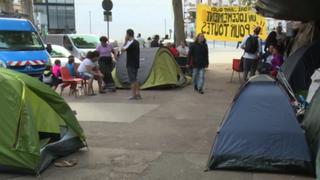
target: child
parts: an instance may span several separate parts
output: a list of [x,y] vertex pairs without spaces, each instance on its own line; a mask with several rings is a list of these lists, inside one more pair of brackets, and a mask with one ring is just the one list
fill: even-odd
[[39,78],[39,80],[45,84],[50,86],[51,87],[53,86],[52,82],[54,81],[52,79],[53,75],[51,71],[51,67],[48,66],[44,72]]
[[54,65],[52,69],[53,76],[52,79],[52,83],[54,90],[56,90],[58,86],[58,85],[62,83],[61,74],[61,61],[59,60],[55,60]]
[[[76,78],[76,74],[74,62],[75,62],[74,56],[72,55],[71,54],[68,58],[68,63],[65,65],[68,69],[72,78]],[[61,88],[61,94],[63,90],[63,89],[68,86],[70,85],[70,88],[73,94],[74,93],[77,91],[77,83],[75,82],[70,82],[68,83],[64,83],[62,87]]]
[[66,64],[66,68],[67,67],[69,71],[71,76],[74,78],[76,77],[75,67],[74,66],[75,60],[73,55],[70,55],[68,58],[68,63]]

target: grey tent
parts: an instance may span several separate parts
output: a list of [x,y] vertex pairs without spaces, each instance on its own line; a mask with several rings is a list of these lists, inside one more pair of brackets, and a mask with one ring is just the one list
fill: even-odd
[[319,53],[320,46],[320,42],[316,42],[309,45],[303,47],[299,49],[286,59],[284,63],[281,68],[284,73],[286,78],[295,92],[302,90],[307,91],[311,83],[311,77],[315,70],[319,68],[320,68],[320,51]]
[[213,146],[210,155],[208,163],[208,169],[225,169],[248,170],[266,171],[286,173],[304,173],[311,174],[313,171],[311,157],[307,143],[302,129],[301,129],[297,120],[289,98],[284,89],[278,85],[276,81],[266,75],[261,75],[254,77],[242,87],[236,96],[219,129]]
[[[161,87],[177,87],[187,85],[188,81],[181,69],[177,63],[174,57],[168,48],[141,48],[140,51],[140,67],[138,73],[138,80],[141,86],[141,89],[145,89]],[[119,58],[117,62],[115,70],[113,74],[114,80],[115,78],[115,83],[118,88],[126,88],[130,87],[129,85],[129,81],[126,66],[126,53],[123,53]]]
[[263,15],[268,17],[272,17],[278,19],[290,20],[301,21],[305,21],[320,20],[320,16],[319,12],[320,2],[319,0],[310,0],[306,1],[300,0],[258,0],[256,4],[256,8],[258,12],[259,13]]
[[306,112],[303,121],[303,127],[306,131],[306,134],[307,138],[313,157],[314,160],[315,158],[316,169],[316,173],[319,180],[320,178],[320,145],[320,116],[320,110],[319,112],[320,106],[320,89],[318,89],[311,101],[309,108]]

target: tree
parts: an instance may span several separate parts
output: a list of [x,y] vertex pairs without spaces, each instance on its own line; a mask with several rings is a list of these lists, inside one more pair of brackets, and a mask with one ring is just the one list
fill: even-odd
[[229,0],[229,4],[230,6],[237,0]]
[[184,24],[183,10],[182,5],[182,0],[172,0],[173,9],[174,15],[174,30],[175,44],[178,45],[181,41],[185,41],[186,38]]
[[1,11],[11,13],[13,12],[13,1],[11,0],[0,0],[0,13]]
[[258,0],[239,0],[239,4],[242,6],[253,6],[256,2]]
[[21,0],[21,3],[24,10],[24,13],[28,15],[28,19],[34,23],[34,17],[33,15],[34,11],[33,0]]

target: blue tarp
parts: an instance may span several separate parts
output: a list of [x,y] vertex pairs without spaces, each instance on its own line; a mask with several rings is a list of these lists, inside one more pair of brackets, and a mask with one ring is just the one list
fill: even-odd
[[268,78],[267,76],[261,75],[250,80],[246,85],[242,87],[239,93],[234,100],[230,110],[228,111],[217,135],[210,156],[208,164],[208,169],[237,169],[301,173],[312,173],[313,171],[310,153],[303,131],[299,125],[287,94],[274,80]]

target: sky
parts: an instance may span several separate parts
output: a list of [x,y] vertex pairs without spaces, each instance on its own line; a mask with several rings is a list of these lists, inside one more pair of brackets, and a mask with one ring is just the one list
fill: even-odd
[[[165,34],[165,28],[168,35],[169,29],[173,29],[173,12],[172,7],[171,0],[113,0],[112,18],[112,22],[110,22],[110,38],[119,41],[123,41],[125,33],[128,28],[132,28],[136,34],[141,33],[144,38],[150,37],[158,33],[162,38]],[[77,33],[85,34],[90,33],[90,20],[89,15],[91,10],[91,33],[96,34],[107,35],[107,23],[105,22],[103,17],[102,0],[75,0],[76,29]]]

